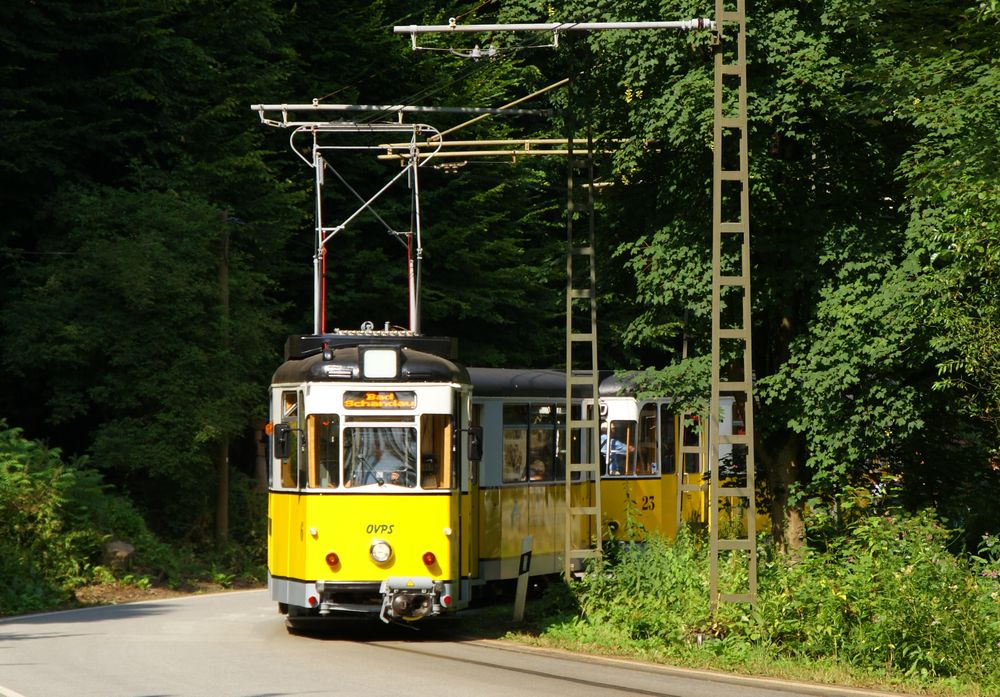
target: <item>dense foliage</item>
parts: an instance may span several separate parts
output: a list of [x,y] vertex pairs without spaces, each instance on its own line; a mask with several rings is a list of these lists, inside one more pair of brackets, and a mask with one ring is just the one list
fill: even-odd
[[[485,119],[461,131],[461,138],[558,137],[590,128],[605,146],[597,161],[600,330],[602,367],[637,369],[690,404],[703,401],[707,383],[713,50],[707,32],[611,32],[563,36],[558,51],[536,48],[550,37],[478,36],[499,50],[495,59],[461,62],[445,48],[468,49],[460,36],[428,38],[420,52],[389,30],[395,24],[487,21],[613,20],[710,16],[708,0],[509,0],[469,3],[374,1],[51,0],[0,4],[0,328],[0,414],[10,426],[0,508],[13,530],[35,530],[0,549],[9,578],[44,577],[46,597],[62,595],[113,527],[84,515],[73,536],[57,535],[66,496],[112,488],[124,496],[156,532],[176,542],[234,541],[260,551],[258,443],[269,373],[279,363],[285,334],[311,329],[312,174],[286,146],[286,133],[262,127],[249,104],[289,102],[497,106],[569,76],[573,91],[552,91],[529,106],[555,107],[552,116]],[[922,558],[867,557],[851,546],[882,533],[886,521],[861,523],[848,512],[862,505],[932,508],[967,552],[1000,527],[1000,359],[1000,15],[995,1],[757,0],[749,4],[749,127],[757,456],[778,543],[824,550],[796,567],[773,566],[769,582],[798,588],[803,573],[837,575],[830,559],[865,560],[873,577],[912,563],[929,585],[970,573],[965,557],[946,569]],[[466,363],[550,367],[562,362],[565,164],[555,159],[460,162],[422,175],[425,258],[423,329],[456,337]],[[336,236],[329,255],[329,326],[354,327],[366,320],[405,325],[405,252],[377,217],[365,214]],[[364,153],[332,158],[336,173],[367,197],[399,169]],[[850,639],[859,661],[950,674],[930,645],[879,655]],[[410,225],[406,185],[378,203],[378,213],[398,231]],[[757,629],[777,645],[796,632],[794,616],[777,614]],[[847,636],[846,617],[876,613],[849,593],[851,612],[830,620],[831,637]],[[329,186],[329,209],[348,216],[357,206],[351,190]],[[680,637],[685,628],[657,618],[651,636]],[[821,647],[821,636],[794,635],[803,645]],[[836,608],[814,606],[807,611],[834,618]],[[438,129],[463,119],[434,116]],[[21,580],[9,592],[30,595]]]
[[19,429],[12,429],[0,420],[0,528],[6,532],[4,542],[0,547],[0,574],[5,579],[0,588],[0,615],[65,605],[72,597],[73,588],[113,577],[104,554],[105,542],[118,539],[134,540],[141,550],[135,570],[142,564],[164,567],[164,549],[150,533],[141,517],[128,500],[110,493],[100,474],[81,460],[65,462],[58,451],[24,438]]
[[[757,460],[770,492],[775,536],[792,547],[803,543],[803,507],[811,496],[839,506],[847,488],[875,488],[884,479],[902,482],[901,500],[912,507],[935,506],[972,541],[1000,524],[988,498],[1000,482],[996,393],[998,190],[1000,39],[995,3],[759,0],[748,4],[749,131],[755,374],[759,390]],[[607,342],[603,356],[621,364],[656,368],[685,395],[706,391],[703,361],[708,352],[711,129],[711,48],[698,34],[603,32],[572,40],[590,118],[600,137],[622,143],[604,173],[616,184],[603,190],[601,234],[613,258],[600,269]],[[712,4],[698,1],[606,3],[583,0],[562,5],[557,16],[597,20],[711,16]],[[502,4],[504,17],[543,20],[552,10],[547,2],[520,0]],[[687,336],[691,368],[682,369],[681,336]]]
[[[835,668],[834,680],[900,682],[937,692],[942,688],[1000,691],[1000,542],[995,535],[981,539],[978,554],[953,554],[948,547],[954,534],[927,512],[910,515],[895,512],[861,517],[825,548],[812,550],[794,562],[766,547],[759,578],[759,603],[752,614],[736,606],[725,606],[713,617],[704,590],[709,578],[706,542],[686,532],[673,542],[653,537],[642,546],[611,551],[599,572],[590,574],[567,596],[563,586],[550,593],[542,636],[554,641],[569,641],[691,665],[746,666],[775,675],[814,677]],[[741,573],[740,565],[722,568],[723,575]]]
[[[285,135],[264,127],[249,109],[250,103],[327,101],[482,105],[515,98],[541,78],[538,69],[514,61],[484,62],[456,70],[452,60],[434,52],[416,55],[386,28],[401,20],[419,18],[405,2],[279,3],[133,2],[112,8],[103,3],[58,1],[41,5],[8,4],[0,12],[3,30],[0,108],[10,126],[0,136],[3,211],[0,299],[3,372],[0,414],[72,454],[89,454],[111,482],[132,498],[158,531],[176,539],[228,538],[227,499],[230,471],[259,479],[255,459],[268,375],[279,364],[285,335],[311,329],[311,174],[285,146]],[[561,347],[561,245],[553,231],[561,199],[544,168],[509,163],[424,174],[424,330],[458,337],[467,360],[478,363],[551,365]],[[368,320],[406,326],[405,253],[369,214],[338,235],[329,255],[329,325],[353,328]],[[369,195],[399,169],[368,154],[331,159],[349,185]],[[409,193],[403,188],[380,201],[376,211],[400,230],[410,226]],[[357,205],[347,187],[330,187],[329,211],[345,218]],[[462,137],[495,134],[508,126],[486,123]],[[440,20],[431,3],[420,11]]]

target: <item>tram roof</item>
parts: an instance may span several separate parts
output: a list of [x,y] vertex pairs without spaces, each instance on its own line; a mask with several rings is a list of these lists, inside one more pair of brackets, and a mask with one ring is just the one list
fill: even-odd
[[[463,367],[456,363],[457,342],[449,337],[430,337],[403,330],[371,330],[349,331],[336,330],[332,333],[288,336],[285,347],[286,362],[275,372],[272,382],[279,383],[310,381],[362,381],[359,368],[360,349],[371,347],[394,347],[401,352],[400,381],[470,382],[478,396],[565,399],[565,372],[560,370]],[[612,371],[599,371],[599,397],[634,396],[636,387],[627,374],[617,374]],[[580,399],[592,396],[585,385],[574,385],[573,396]],[[331,360],[323,360],[324,346],[330,351]]]
[[[317,353],[301,358],[288,360],[277,369],[272,378],[272,384],[293,383],[309,381],[329,382],[333,381],[348,382],[445,382],[468,383],[469,378],[465,369],[447,358],[435,354],[390,344],[365,344],[358,346],[329,347],[328,357],[324,357],[322,349]],[[399,351],[398,375],[394,378],[367,379],[362,375],[360,352],[372,346],[381,348],[392,347]]]
[[[528,397],[564,399],[566,381],[565,372],[556,370],[528,369],[489,368],[469,367],[468,371],[476,396],[499,397]],[[621,395],[623,389],[629,386],[609,371],[600,371],[599,396],[604,397]],[[586,398],[592,396],[584,385],[575,385],[573,397]]]
[[360,330],[356,331],[338,330],[331,333],[289,336],[285,345],[285,360],[301,359],[322,352],[324,346],[335,349],[340,347],[375,346],[393,346],[407,348],[439,356],[454,362],[457,357],[457,341],[450,337],[437,337],[427,336],[404,330]]

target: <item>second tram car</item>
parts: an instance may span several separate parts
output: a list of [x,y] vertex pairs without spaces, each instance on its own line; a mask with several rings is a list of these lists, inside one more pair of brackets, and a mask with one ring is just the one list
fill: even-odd
[[[533,536],[530,575],[558,574],[563,568],[567,449],[587,448],[586,442],[566,442],[565,374],[557,371],[466,368],[457,363],[452,340],[396,331],[364,331],[290,337],[285,360],[273,376],[270,395],[271,443],[268,520],[268,573],[270,594],[290,620],[365,614],[387,621],[411,621],[464,608],[483,585],[518,577],[523,537]],[[675,535],[679,520],[704,521],[705,497],[701,485],[705,458],[679,444],[680,421],[668,397],[638,400],[618,377],[602,379],[598,405],[578,394],[569,408],[585,413],[598,408],[601,418],[601,499],[605,533],[621,539],[648,531]],[[582,525],[571,536],[581,544],[599,533]],[[726,408],[721,430],[731,433],[732,409]],[[573,480],[570,487],[582,490],[590,482]]]

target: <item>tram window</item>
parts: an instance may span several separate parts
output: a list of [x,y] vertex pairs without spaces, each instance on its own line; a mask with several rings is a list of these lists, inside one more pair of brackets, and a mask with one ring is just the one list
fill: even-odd
[[607,475],[635,475],[636,454],[635,421],[612,421],[609,426],[602,425],[602,431],[600,440],[603,460],[607,463]]
[[420,486],[424,489],[444,489],[453,485],[452,446],[452,420],[449,414],[426,414],[421,416],[421,428]]
[[308,430],[311,440],[311,446],[309,450],[310,460],[310,470],[309,483],[310,487],[333,488],[339,486],[339,415],[309,415],[308,420]]
[[746,402],[745,401],[735,401],[732,406],[732,435],[746,435]]
[[297,486],[296,476],[298,464],[299,452],[298,407],[297,394],[293,391],[283,391],[282,396],[282,420],[292,426],[288,434],[288,458],[280,461],[280,485],[285,488],[293,488]]
[[553,479],[554,441],[555,430],[550,427],[546,428],[534,425],[529,431],[528,478],[533,481],[548,480]]
[[553,479],[555,469],[556,437],[555,422],[556,424],[557,407],[552,404],[535,404],[530,406],[530,421],[528,433],[529,444],[528,457],[528,479],[532,481],[548,481]]
[[531,425],[540,424],[547,424],[552,422],[555,410],[555,406],[548,404],[534,404],[529,406],[530,420]]
[[295,391],[284,391],[282,394],[283,405],[282,414],[284,421],[295,421],[297,418],[297,413],[298,403]]
[[641,476],[656,475],[658,470],[657,455],[657,412],[655,404],[648,403],[643,405],[640,411],[639,418],[638,446],[636,452],[636,474]]
[[502,478],[503,482],[520,482],[526,479],[528,444],[528,408],[526,404],[519,405],[504,405],[503,410],[503,449]]
[[413,488],[417,482],[417,433],[415,428],[400,426],[352,426],[344,429],[343,462],[345,487],[360,486],[371,484],[399,486]]
[[502,474],[504,482],[513,482],[524,481],[526,470],[527,444],[527,427],[509,427],[505,426],[503,432],[503,470]]
[[[553,479],[561,481],[565,480],[566,460],[567,455],[566,451],[565,436],[566,423],[565,408],[562,406],[557,406],[555,410],[553,441],[554,439],[554,458],[552,471],[553,475]],[[576,457],[579,462],[579,453],[577,452]]]
[[526,425],[528,422],[528,404],[508,404],[503,406],[503,419],[504,425]]
[[676,435],[675,416],[665,404],[660,407],[660,458],[661,470],[663,474],[674,474],[676,470]]

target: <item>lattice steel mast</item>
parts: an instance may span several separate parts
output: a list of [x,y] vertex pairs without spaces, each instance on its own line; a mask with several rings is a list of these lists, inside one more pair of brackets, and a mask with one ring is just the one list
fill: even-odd
[[[751,339],[750,251],[745,0],[716,0],[716,32],[714,74],[712,292],[712,334],[709,460],[711,469],[710,496],[710,595],[713,611],[720,602],[756,602],[757,580],[752,348]],[[724,553],[745,555],[746,586],[741,592],[724,592],[719,589],[720,565]],[[733,532],[745,531],[745,536],[723,536],[720,505],[745,514],[745,523]],[[719,435],[722,396],[733,396],[733,435]],[[719,474],[724,461],[727,467],[725,487]],[[743,415],[743,428],[739,428],[736,417]],[[736,258],[736,263],[725,265],[728,258]]]
[[[555,47],[560,32],[647,29],[711,29],[715,51],[712,272],[712,368],[709,425],[711,571],[710,592],[713,609],[721,601],[756,602],[756,513],[754,473],[749,244],[749,213],[746,70],[746,20],[744,0],[716,0],[716,20],[698,19],[670,22],[579,22],[458,25],[454,19],[447,25],[394,27],[396,33],[409,34],[415,50],[419,33],[552,32]],[[572,420],[570,397],[574,382],[596,384],[597,367],[596,338],[596,295],[592,270],[589,288],[575,288],[573,256],[588,258],[593,271],[593,251],[574,243],[572,224],[573,190],[571,161],[569,181],[567,238],[567,421],[566,442],[571,444],[573,428],[589,433],[596,443],[598,430],[598,409],[591,410],[590,419]],[[566,573],[569,577],[572,556],[598,556],[600,551],[600,533],[592,551],[572,550],[570,530],[575,515],[593,516],[592,529],[601,531],[599,498],[595,505],[573,506],[570,471],[588,472],[599,492],[599,468],[596,462],[572,464],[567,469]],[[746,551],[748,590],[744,593],[719,592],[719,552]],[[744,500],[746,538],[720,538],[720,506],[735,499]],[[743,429],[731,436],[719,436],[723,396],[735,397],[734,415],[743,415]],[[589,299],[591,332],[575,332],[573,299]],[[591,370],[573,371],[573,343],[592,342]],[[732,251],[727,239],[738,241],[739,270],[722,268],[723,250]],[[725,153],[734,138],[738,139],[738,168],[728,168]],[[726,111],[726,90],[730,81],[736,81],[736,113]],[[739,300],[739,321],[723,326],[723,308],[730,308]],[[731,219],[727,199],[732,186],[738,187],[738,213]],[[724,461],[738,485],[722,487],[719,470]],[[726,366],[721,365],[724,348],[739,358]],[[725,49],[736,46],[734,61],[725,62]],[[573,159],[573,134],[569,134],[567,153]],[[727,27],[735,28],[735,38],[726,34]],[[591,217],[590,248],[593,244],[593,221]],[[470,56],[482,56],[478,46]]]

